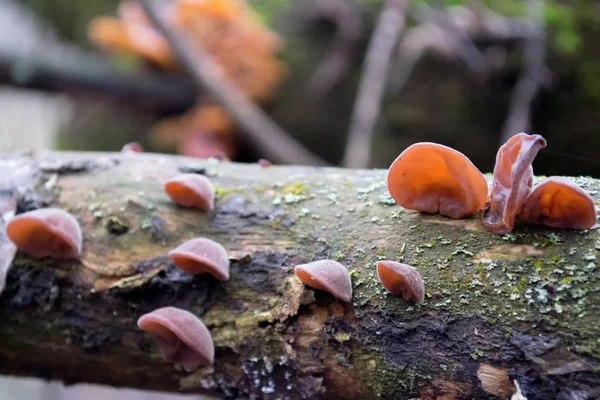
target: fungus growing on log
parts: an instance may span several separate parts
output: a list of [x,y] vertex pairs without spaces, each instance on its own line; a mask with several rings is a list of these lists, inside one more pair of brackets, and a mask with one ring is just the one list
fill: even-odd
[[131,142],[126,144],[122,147],[121,152],[130,153],[140,153],[144,152],[144,148],[139,143],[135,142]]
[[190,372],[202,366],[213,364],[214,360],[214,345],[210,332],[201,320],[193,314],[187,311],[173,307],[165,307],[153,311],[140,317],[138,321],[139,328],[151,334],[158,344],[161,357],[168,362],[181,364],[185,371]]
[[174,202],[182,206],[197,208],[205,210],[211,210],[214,206],[215,189],[209,179],[201,175],[191,174],[181,174],[167,181],[164,186],[165,191]]
[[507,234],[513,230],[516,216],[520,213],[524,203],[531,190],[533,179],[533,169],[531,164],[539,151],[547,145],[545,139],[539,135],[529,135],[525,133],[519,133],[507,141],[499,150],[497,154],[493,177],[493,184],[490,195],[489,201],[481,215],[481,221],[487,230],[496,234]]
[[77,258],[81,254],[82,240],[82,233],[78,222],[72,215],[58,208],[45,208],[24,213],[14,217],[6,224],[6,233],[8,237],[19,249],[36,258],[49,257],[59,259]]
[[523,221],[535,224],[543,224],[555,228],[578,229],[588,229],[596,224],[597,218],[594,201],[588,193],[568,179],[559,177],[551,177],[537,184],[527,198],[519,217]]
[[404,150],[392,164],[389,169],[387,180],[389,192],[393,199],[400,205],[405,208],[428,213],[438,213],[454,218],[462,218],[482,209],[486,203],[488,192],[486,180],[481,173],[465,155],[451,148],[435,143],[424,142],[414,144]]
[[350,302],[352,297],[352,286],[348,270],[341,264],[332,260],[320,260],[309,263],[295,266],[295,272],[299,279],[306,284],[316,289],[327,291],[336,297],[346,302]]
[[188,273],[194,275],[208,273],[212,275],[219,280],[229,280],[229,259],[226,250],[218,243],[206,238],[195,238],[184,243],[168,253],[169,256],[176,265]]
[[424,301],[424,283],[417,268],[402,263],[387,260],[378,262],[377,271],[380,280],[386,290],[395,295],[400,295],[406,300],[420,303]]

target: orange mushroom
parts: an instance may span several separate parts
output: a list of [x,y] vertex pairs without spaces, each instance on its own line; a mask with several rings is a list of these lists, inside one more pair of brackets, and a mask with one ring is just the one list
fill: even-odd
[[551,177],[537,184],[527,198],[519,217],[523,221],[535,224],[543,224],[555,228],[578,229],[589,229],[597,223],[597,215],[594,201],[588,193],[568,179],[559,177]]
[[205,210],[211,210],[214,206],[214,201],[215,191],[213,186],[209,179],[201,175],[195,174],[181,174],[167,181],[164,186],[165,191],[174,202],[182,206],[197,208]]
[[454,218],[461,218],[469,215],[483,208],[487,198],[488,190],[485,178],[465,155],[451,148],[435,143],[424,142],[414,144],[404,150],[392,164],[389,169],[387,180],[389,193],[397,203],[405,208],[428,213],[439,213]]
[[489,200],[481,214],[481,220],[485,228],[489,231],[496,234],[507,234],[513,230],[516,216],[520,213],[524,203],[531,190],[533,179],[533,173],[532,162],[539,151],[547,145],[545,139],[539,135],[529,135],[525,133],[519,133],[507,141],[498,151],[494,171],[494,178]]
[[387,260],[378,262],[377,271],[380,280],[386,290],[395,295],[401,295],[405,300],[420,303],[424,301],[424,283],[417,268],[401,263]]
[[14,217],[7,223],[6,230],[7,236],[19,249],[36,258],[49,257],[59,259],[76,258],[80,255],[82,244],[82,233],[78,222],[72,215],[60,209],[54,208],[46,208],[27,212]]
[[168,253],[169,256],[175,264],[188,273],[194,275],[208,273],[220,280],[229,280],[229,260],[226,250],[218,243],[206,238],[195,238],[184,243]]
[[350,302],[352,297],[352,287],[349,272],[342,264],[332,260],[320,260],[309,263],[295,266],[295,274],[306,284],[316,289],[327,291],[337,297],[346,302]]
[[173,307],[165,307],[153,311],[140,317],[138,321],[139,328],[149,333],[158,342],[160,355],[165,361],[180,364],[189,373],[201,366],[213,364],[214,360],[214,344],[210,332],[201,320],[193,314],[187,311]]

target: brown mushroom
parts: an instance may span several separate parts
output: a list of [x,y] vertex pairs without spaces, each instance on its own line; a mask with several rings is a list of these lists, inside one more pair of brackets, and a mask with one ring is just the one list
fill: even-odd
[[213,208],[214,202],[215,191],[213,186],[209,179],[201,175],[190,173],[179,175],[167,181],[164,186],[165,191],[174,202],[182,206],[197,208],[205,210],[209,210]]
[[494,171],[493,185],[491,191],[489,201],[481,215],[481,220],[485,228],[489,231],[496,234],[506,234],[513,230],[516,216],[520,213],[524,203],[531,190],[533,179],[533,169],[531,164],[539,151],[547,145],[545,139],[539,135],[529,135],[525,133],[519,133],[507,141],[498,151]]
[[559,177],[551,177],[537,184],[527,198],[519,217],[523,221],[535,224],[543,224],[554,228],[577,229],[588,229],[595,225],[597,220],[596,208],[592,197],[584,190],[568,179]]
[[214,360],[214,345],[210,332],[200,319],[190,312],[173,307],[165,307],[153,311],[140,317],[138,321],[139,328],[151,334],[158,344],[161,357],[168,362],[180,364],[188,373],[201,366],[213,364]]
[[417,268],[402,263],[387,260],[378,262],[377,271],[380,280],[386,290],[395,295],[400,295],[406,300],[420,303],[424,301],[424,283]]
[[342,264],[332,260],[321,260],[295,266],[295,273],[304,283],[316,289],[326,291],[346,302],[350,302],[352,297],[352,287],[349,272]]
[[168,253],[169,256],[175,264],[188,273],[194,275],[208,273],[220,280],[229,280],[229,260],[226,250],[218,243],[206,238],[195,238],[184,243]]
[[461,218],[469,215],[483,208],[487,198],[488,190],[485,178],[465,155],[451,148],[435,143],[424,142],[414,144],[404,150],[392,164],[389,169],[387,180],[389,192],[393,199],[400,205],[405,208],[428,213],[439,213],[454,218]]
[[82,244],[82,233],[78,222],[72,215],[58,208],[45,208],[24,213],[14,217],[6,224],[6,233],[8,237],[19,249],[36,258],[49,257],[59,259],[76,258],[80,255]]

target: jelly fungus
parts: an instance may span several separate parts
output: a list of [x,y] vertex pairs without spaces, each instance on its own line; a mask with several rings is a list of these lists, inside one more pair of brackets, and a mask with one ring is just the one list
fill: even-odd
[[130,153],[140,153],[144,152],[144,148],[139,143],[135,142],[131,142],[126,144],[122,147],[121,152]]
[[377,272],[380,280],[386,290],[395,295],[400,295],[406,300],[420,303],[424,301],[424,284],[417,268],[402,263],[391,261],[379,261],[377,268]]
[[167,181],[164,187],[166,192],[173,201],[181,206],[197,208],[205,210],[211,210],[214,206],[214,201],[215,191],[213,186],[209,179],[201,175],[191,174],[181,174]]
[[537,184],[526,199],[519,218],[524,221],[535,224],[543,224],[555,228],[578,229],[588,229],[596,224],[597,216],[594,201],[588,193],[568,179],[559,177],[551,177]]
[[342,264],[332,260],[320,260],[309,263],[295,266],[295,273],[304,283],[316,289],[323,290],[328,292],[346,302],[350,302],[352,297],[352,287],[349,272]]
[[460,218],[470,215],[483,208],[487,199],[488,191],[486,180],[481,173],[465,155],[451,148],[435,143],[424,142],[414,144],[404,150],[392,164],[389,169],[387,180],[389,193],[398,204],[405,208],[428,213],[439,213],[454,218]]
[[60,209],[54,208],[45,208],[24,213],[14,217],[6,224],[6,233],[8,237],[19,249],[32,256],[38,258],[49,257],[59,259],[77,258],[81,254],[82,240],[82,233],[78,222],[72,215]]
[[501,235],[509,233],[513,230],[516,216],[520,213],[524,203],[530,193],[533,181],[533,173],[532,162],[539,151],[547,145],[545,139],[539,135],[529,135],[525,133],[519,133],[507,141],[499,150],[497,154],[493,177],[493,184],[490,195],[489,201],[481,215],[481,220],[485,228],[492,233]]
[[149,333],[158,343],[161,356],[165,361],[180,364],[188,373],[202,366],[213,364],[214,360],[214,345],[210,332],[200,319],[190,312],[173,307],[165,307],[153,311],[140,317],[138,321],[139,328]]
[[175,249],[169,252],[169,256],[175,264],[188,273],[194,275],[208,273],[212,275],[219,280],[229,280],[229,261],[227,253],[223,247],[218,243],[206,238],[194,238],[182,244]]

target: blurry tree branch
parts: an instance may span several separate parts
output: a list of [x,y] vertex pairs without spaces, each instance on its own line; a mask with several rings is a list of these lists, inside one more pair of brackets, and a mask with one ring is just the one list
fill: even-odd
[[154,26],[169,42],[174,52],[197,86],[207,91],[221,105],[225,108],[238,123],[248,137],[249,141],[263,152],[265,156],[278,163],[316,165],[326,165],[326,162],[309,151],[277,125],[259,108],[247,99],[245,95],[228,80],[217,63],[212,58],[209,54],[197,47],[191,48],[186,37],[167,28],[156,9],[157,4],[149,0],[138,0]]
[[307,8],[310,20],[328,19],[336,25],[336,33],[325,54],[315,71],[308,84],[310,94],[319,98],[327,95],[340,81],[344,79],[351,66],[352,55],[362,35],[363,23],[360,10],[353,0],[319,0],[311,3]]
[[74,91],[102,93],[124,103],[148,105],[167,112],[181,112],[194,104],[199,92],[184,79],[149,73],[123,73],[117,71],[102,59],[96,56],[75,51],[53,49],[36,54],[24,55],[0,49],[0,82],[21,87],[50,91]]
[[511,95],[509,113],[505,122],[502,134],[500,140],[500,144],[504,143],[514,135],[520,132],[527,130],[530,123],[532,102],[534,101],[541,85],[544,80],[545,70],[545,64],[544,62],[546,51],[545,29],[543,16],[544,6],[544,0],[529,0],[528,8],[531,21],[535,28],[525,42],[523,57],[523,65],[520,77]]
[[378,24],[372,36],[366,56],[364,70],[361,80],[350,124],[349,132],[343,162],[343,166],[355,168],[366,168],[369,162],[372,138],[379,115],[382,99],[384,95],[390,66],[390,59],[395,48],[399,37],[404,28],[406,11],[408,4],[408,0],[387,0],[380,15]]

